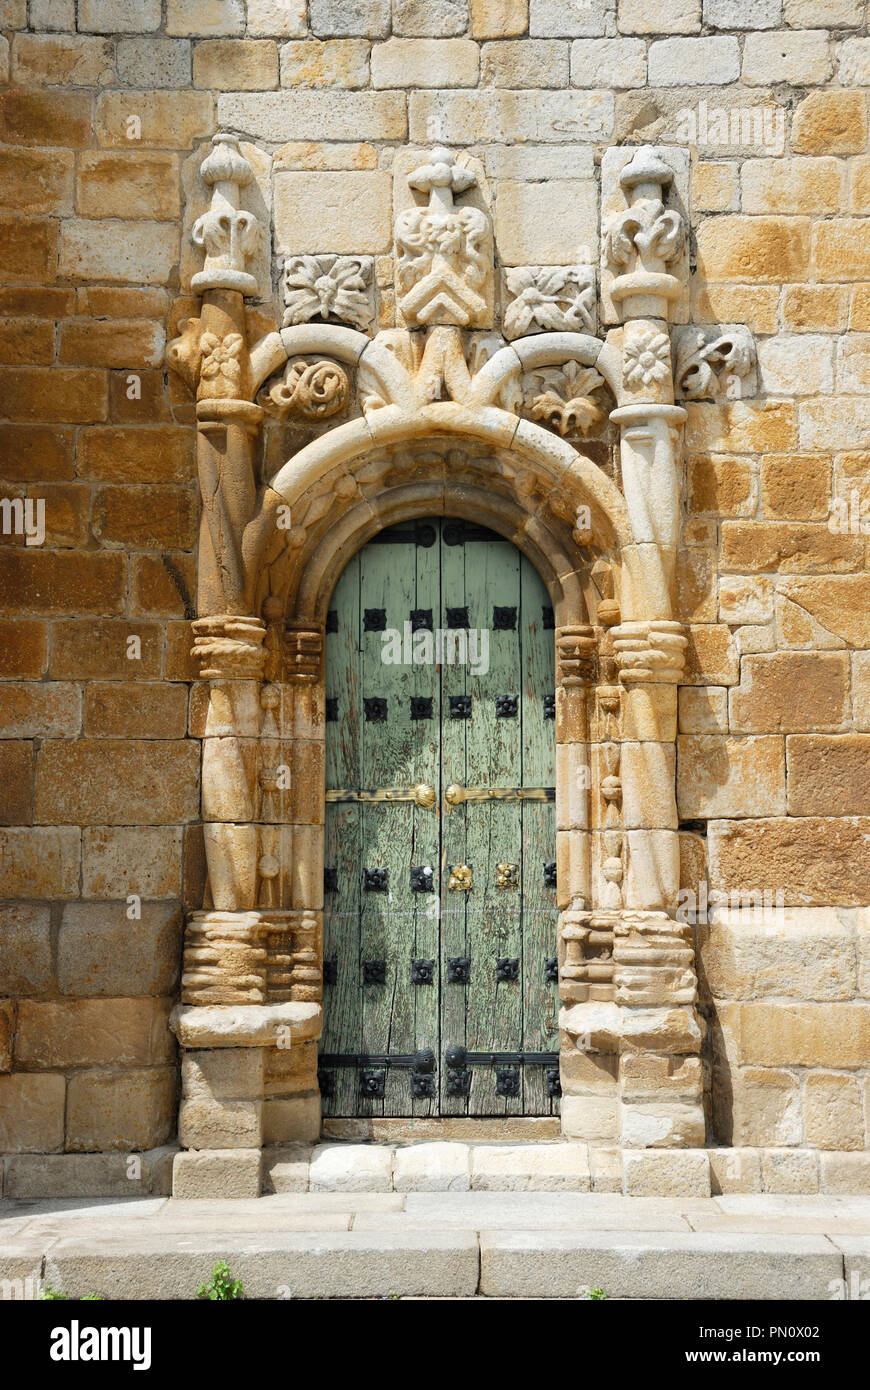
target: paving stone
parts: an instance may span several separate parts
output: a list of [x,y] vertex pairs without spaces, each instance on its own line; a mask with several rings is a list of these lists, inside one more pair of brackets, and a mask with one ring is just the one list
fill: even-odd
[[758,1237],[736,1234],[705,1233],[654,1235],[570,1232],[483,1232],[481,1236],[481,1291],[485,1296],[517,1298],[572,1298],[584,1287],[603,1288],[611,1298],[674,1299],[795,1299],[828,1297],[828,1284],[841,1274],[841,1255],[825,1237],[788,1235]]
[[318,1233],[315,1240],[305,1234],[272,1233],[216,1235],[199,1237],[141,1235],[126,1239],[121,1253],[111,1239],[71,1237],[56,1242],[50,1253],[69,1297],[79,1297],[92,1290],[110,1298],[195,1299],[198,1285],[208,1279],[217,1260],[226,1260],[250,1298],[387,1298],[395,1294],[426,1296],[470,1296],[476,1292],[478,1276],[478,1241],[473,1235],[460,1233],[411,1233],[403,1235],[348,1231]]

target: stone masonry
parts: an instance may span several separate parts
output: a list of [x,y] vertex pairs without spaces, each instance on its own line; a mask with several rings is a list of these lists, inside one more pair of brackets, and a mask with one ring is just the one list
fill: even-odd
[[[0,1036],[0,1188],[35,1195],[168,1190],[173,1157],[177,1192],[255,1196],[283,1147],[320,1139],[316,1052],[320,1013],[323,620],[311,574],[338,577],[339,531],[395,483],[411,444],[461,436],[469,481],[511,534],[527,532],[545,582],[567,577],[557,631],[563,1131],[632,1191],[870,1192],[870,42],[862,0],[173,0],[0,0]],[[457,211],[465,241],[449,267],[423,274],[412,252],[422,228]],[[579,810],[563,793],[571,769],[588,756],[594,788]],[[374,486],[360,470],[376,435],[384,470]],[[278,548],[270,527],[283,500],[295,523]],[[286,795],[272,776],[284,759],[294,772]],[[357,441],[345,460],[337,431]]]

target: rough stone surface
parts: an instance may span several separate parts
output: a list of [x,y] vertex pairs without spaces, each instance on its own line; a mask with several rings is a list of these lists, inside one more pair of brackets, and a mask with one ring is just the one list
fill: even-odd
[[471,1188],[476,1191],[591,1191],[591,1180],[587,1150],[584,1144],[560,1144],[515,1148],[511,1146],[475,1146],[472,1151]]
[[434,1142],[398,1148],[395,1152],[393,1167],[393,1189],[398,1192],[417,1191],[469,1191],[471,1186],[471,1155],[478,1152],[461,1143],[440,1143]]
[[653,1278],[658,1298],[685,1297],[687,1288],[694,1288],[693,1298],[729,1299],[739,1287],[742,1298],[822,1298],[827,1296],[828,1280],[839,1278],[840,1258],[825,1240],[812,1236],[764,1237],[703,1232],[665,1237],[609,1233],[601,1234],[519,1232],[486,1234],[481,1240],[481,1291],[490,1298],[565,1297],[565,1289],[604,1288],[611,1297],[647,1298]]
[[309,1178],[310,1192],[386,1192],[392,1190],[392,1149],[388,1146],[347,1145],[322,1145],[315,1148],[312,1154]]

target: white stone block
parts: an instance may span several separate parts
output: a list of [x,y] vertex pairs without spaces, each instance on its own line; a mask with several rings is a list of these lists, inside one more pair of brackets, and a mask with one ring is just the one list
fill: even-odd
[[782,0],[703,0],[703,19],[705,24],[715,28],[726,30],[759,30],[775,28],[781,23],[782,11]]
[[317,1145],[312,1154],[309,1178],[309,1191],[314,1192],[388,1192],[392,1190],[392,1173],[393,1151],[392,1146],[342,1144]]
[[306,15],[306,0],[247,0],[247,34],[252,37],[279,37],[292,38],[304,36],[307,32]]
[[777,83],[787,83],[793,85],[816,85],[826,83],[834,70],[828,33],[818,30],[797,31],[747,35],[744,46],[742,75],[745,84],[766,86]]
[[646,80],[646,45],[642,39],[622,38],[606,38],[602,39],[580,40],[571,45],[571,84],[578,87],[599,87],[603,85],[617,89],[642,87]]
[[432,1142],[407,1145],[396,1149],[393,1164],[393,1187],[396,1192],[423,1192],[468,1191],[470,1187],[470,1147],[462,1142]]
[[598,211],[595,181],[552,180],[545,183],[507,180],[500,180],[497,186],[495,213],[496,242],[502,264],[508,266],[529,264],[546,265],[569,265],[585,259],[589,249],[597,244]]
[[[328,252],[382,254],[390,250],[392,231],[391,175],[385,171],[297,171],[277,172],[274,183],[274,217],[276,248],[282,254],[323,253]],[[348,216],[348,208],[353,208],[353,217]]]
[[648,55],[648,78],[650,86],[681,86],[718,85],[736,81],[740,73],[740,57],[737,38],[729,36],[691,38],[667,38],[652,43]]
[[705,1197],[710,1196],[710,1169],[707,1151],[699,1149],[645,1150],[623,1150],[623,1189],[626,1196]]
[[833,360],[833,339],[822,335],[796,334],[760,340],[757,346],[759,375],[764,390],[773,395],[808,396],[831,393],[834,383]]

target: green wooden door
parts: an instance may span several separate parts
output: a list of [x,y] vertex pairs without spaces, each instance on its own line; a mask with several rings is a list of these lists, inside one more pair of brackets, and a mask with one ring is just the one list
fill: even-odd
[[553,688],[554,656],[552,609],[541,578],[515,547],[487,530],[457,521],[435,518],[385,530],[353,558],[336,587],[327,624],[327,797],[325,875],[324,1016],[320,1073],[324,1113],[332,1116],[547,1115],[558,1109]]

